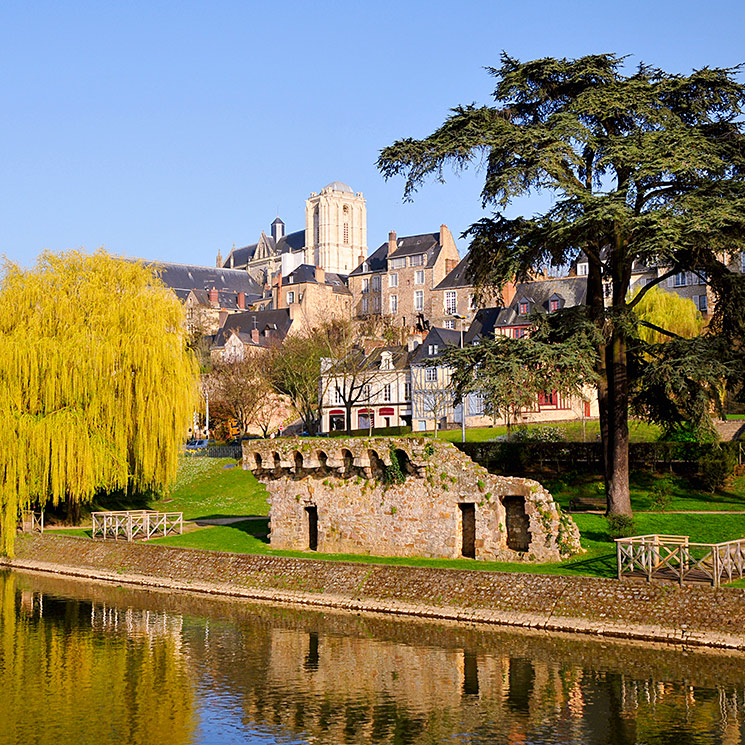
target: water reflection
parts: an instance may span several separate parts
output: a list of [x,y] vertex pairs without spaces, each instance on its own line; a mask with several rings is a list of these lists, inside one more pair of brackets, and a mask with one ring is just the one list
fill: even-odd
[[742,656],[598,642],[593,640],[398,621],[383,618],[302,612],[290,609],[62,581],[41,576],[0,574],[0,743],[30,742],[47,743],[72,735],[78,743],[297,742],[340,743],[652,743],[742,743],[745,702],[745,660]]

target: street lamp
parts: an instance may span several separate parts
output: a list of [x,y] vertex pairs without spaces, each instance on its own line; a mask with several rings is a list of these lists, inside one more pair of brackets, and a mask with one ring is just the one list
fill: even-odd
[[[464,345],[464,340],[463,331],[464,333],[463,324],[464,320],[466,320],[466,316],[455,313],[450,314],[452,318],[461,320],[460,329],[460,348],[462,349]],[[466,398],[461,402],[462,412],[461,416],[462,430],[462,442],[465,443],[466,439],[465,429],[466,430],[465,422],[466,414]]]

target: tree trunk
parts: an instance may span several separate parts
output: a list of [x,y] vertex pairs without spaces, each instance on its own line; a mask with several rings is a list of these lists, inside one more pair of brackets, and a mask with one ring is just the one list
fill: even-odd
[[626,338],[616,328],[606,348],[607,398],[607,435],[604,446],[605,464],[605,477],[607,501],[607,515],[631,515],[632,511],[630,502],[629,479],[628,387]]

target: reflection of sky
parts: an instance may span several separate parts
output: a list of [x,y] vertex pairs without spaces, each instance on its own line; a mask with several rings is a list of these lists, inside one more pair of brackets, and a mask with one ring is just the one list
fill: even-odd
[[287,745],[306,742],[297,738],[282,730],[273,733],[252,724],[248,726],[244,721],[244,714],[238,697],[227,692],[198,687],[195,693],[197,705],[196,710],[197,724],[192,742],[207,745],[218,744],[229,745],[236,743],[263,743],[267,744],[280,743]]

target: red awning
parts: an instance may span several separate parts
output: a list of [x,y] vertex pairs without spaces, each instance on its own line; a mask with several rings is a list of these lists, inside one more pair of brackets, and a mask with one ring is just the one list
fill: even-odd
[[374,414],[374,410],[365,408],[366,409],[360,409],[357,414],[365,415],[370,414]]
[[329,415],[344,415],[346,411],[339,409],[334,409],[329,412]]
[[380,417],[381,416],[391,416],[395,415],[395,411],[393,408],[389,407],[384,407],[379,410]]

